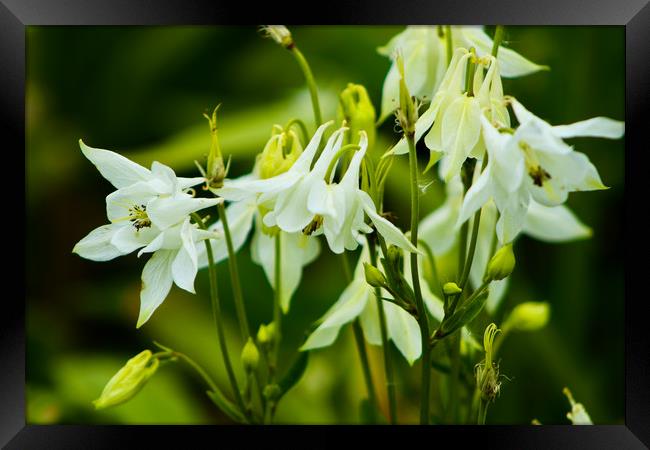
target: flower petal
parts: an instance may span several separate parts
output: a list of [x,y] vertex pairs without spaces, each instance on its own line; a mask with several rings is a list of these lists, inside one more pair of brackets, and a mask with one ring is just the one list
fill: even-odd
[[172,274],[175,284],[188,292],[195,293],[194,286],[194,281],[198,270],[197,259],[197,252],[193,236],[193,230],[194,226],[190,224],[189,217],[182,225],[180,233],[182,242],[182,246],[179,250],[172,264]]
[[95,261],[107,261],[125,254],[116,247],[111,244],[111,240],[114,235],[123,225],[109,224],[98,227],[93,230],[86,236],[76,244],[72,251],[82,257],[88,259]]
[[122,226],[115,232],[111,240],[111,244],[117,248],[123,254],[127,254],[132,252],[139,248],[144,247],[156,238],[160,234],[160,230],[156,229],[153,227],[145,227],[138,230],[129,223],[128,225]]
[[624,122],[604,117],[597,117],[567,125],[554,126],[553,130],[556,135],[562,138],[583,137],[597,137],[615,139],[621,138],[624,134],[625,126]]
[[193,198],[187,194],[179,194],[174,197],[161,197],[151,200],[147,205],[147,213],[152,222],[161,229],[164,229],[179,223],[188,215],[199,210],[216,205],[223,202],[223,198]]
[[383,305],[385,313],[389,337],[391,339],[410,365],[411,365],[420,357],[422,348],[421,335],[418,323],[414,317],[402,308],[394,304],[387,301],[383,301]]
[[173,283],[172,272],[172,264],[177,252],[173,250],[160,250],[154,253],[143,269],[142,275],[141,306],[136,328],[140,328],[146,322],[165,299],[169,292]]
[[563,242],[587,238],[592,235],[592,230],[577,219],[577,217],[564,205],[549,207],[543,205],[531,200],[524,224],[523,232],[539,240],[547,242]]
[[150,180],[152,176],[149,170],[112,151],[94,148],[88,146],[80,139],[79,144],[83,153],[97,168],[103,177],[113,184],[118,189],[128,186],[139,181],[146,181]]

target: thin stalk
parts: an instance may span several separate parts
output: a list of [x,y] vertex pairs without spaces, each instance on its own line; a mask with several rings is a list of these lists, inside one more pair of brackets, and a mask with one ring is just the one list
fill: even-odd
[[295,118],[291,120],[290,120],[284,128],[287,130],[293,125],[298,125],[298,126],[301,131],[302,136],[303,140],[303,146],[307,145],[309,141],[309,134],[307,130],[307,128],[305,124],[302,120]]
[[503,39],[504,35],[504,26],[501,25],[497,25],[495,30],[495,34],[493,40],[493,46],[491,52],[491,53],[493,57],[497,57],[499,47]]
[[[378,317],[380,328],[383,350],[387,393],[389,405],[389,420],[391,424],[397,424],[397,419],[395,385],[393,375],[392,364],[389,346],[387,327],[385,314],[383,306],[380,288],[375,288],[375,295],[378,308]],[[374,240],[369,240],[370,261],[373,266],[377,267],[377,255],[374,246]]]
[[219,203],[218,208],[219,217],[222,223],[225,237],[228,254],[228,262],[236,310],[242,336],[245,342],[251,336],[246,313],[240,281],[236,256],[233,245],[226,212],[223,203]]
[[[269,373],[267,385],[274,385],[277,375],[277,367],[281,337],[281,320],[282,316],[281,305],[281,234],[279,231],[275,238],[274,293],[273,315],[275,327],[275,339],[272,352],[268,363]],[[264,423],[272,423],[274,415],[277,405],[275,401],[267,401],[265,406]]]
[[290,49],[304,74],[307,85],[310,93],[314,117],[316,128],[322,124],[322,120],[317,87],[313,74],[307,61],[304,56],[295,45]]
[[[230,359],[226,343],[218,293],[216,270],[211,244],[205,239],[206,253],[207,253],[209,277],[210,282],[211,302],[213,318],[217,331],[218,340],[224,363],[234,396],[241,412],[249,417],[249,412],[245,406],[238,385]],[[203,229],[206,229],[205,224],[199,215],[193,212],[192,216],[197,224]]]
[[460,348],[461,336],[460,331],[457,331],[450,343],[451,347],[450,352],[451,365],[450,382],[450,401],[449,416],[453,424],[458,423],[459,390],[460,360]]
[[[431,371],[430,366],[429,326],[427,314],[422,297],[419,276],[418,259],[416,253],[410,253],[413,288],[418,312],[418,321],[420,328],[422,344],[422,382],[421,405],[420,424],[428,424],[429,420],[430,380]],[[412,244],[417,248],[418,242],[419,200],[417,179],[418,173],[418,165],[414,139],[414,135],[408,134],[407,138],[409,149],[410,179],[411,187],[411,222],[410,235]]]
[[[357,317],[353,322],[353,330],[356,344],[363,373],[368,393],[368,397],[369,401],[373,407],[377,408],[377,402],[374,385],[363,334],[359,319]],[[352,275],[346,252],[342,254],[343,265],[343,269],[348,283],[352,281]]]
[[215,383],[203,368],[197,363],[185,354],[176,351],[172,351],[171,355],[179,358],[183,360],[199,374],[210,388],[213,391],[218,391],[218,388]]

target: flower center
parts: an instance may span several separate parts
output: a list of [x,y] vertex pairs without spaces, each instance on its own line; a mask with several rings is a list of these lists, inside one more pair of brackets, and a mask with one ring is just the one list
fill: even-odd
[[532,180],[534,185],[542,187],[544,183],[552,178],[550,173],[547,172],[541,165],[533,149],[525,141],[520,141],[519,146],[524,155],[527,171]]
[[138,231],[142,228],[146,228],[151,226],[151,221],[148,216],[146,212],[146,205],[134,205],[128,209],[129,213],[128,219]]
[[312,220],[302,231],[303,234],[308,236],[310,235],[321,227],[323,222],[323,216],[316,214]]

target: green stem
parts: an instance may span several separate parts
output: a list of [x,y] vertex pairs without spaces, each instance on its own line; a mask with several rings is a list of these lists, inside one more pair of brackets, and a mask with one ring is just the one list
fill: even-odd
[[480,224],[481,214],[482,208],[478,208],[480,209],[475,213],[473,222],[472,231],[472,235],[471,233],[469,248],[467,252],[466,260],[462,274],[460,279],[459,286],[462,290],[464,288],[469,276],[475,252],[476,247],[479,228]]
[[[211,296],[210,294],[214,322],[217,330],[218,340],[224,363],[234,396],[241,412],[249,417],[249,412],[245,406],[243,401],[229,356],[225,338],[223,322],[218,294],[216,267],[213,256],[212,247],[208,238],[205,242],[207,256]],[[192,212],[192,217],[199,226],[203,229],[207,228],[199,215]]]
[[446,49],[447,65],[449,65],[451,61],[453,54],[453,46],[452,37],[451,26],[447,25],[446,27],[445,25],[446,45]]
[[312,72],[309,65],[304,56],[295,45],[290,49],[304,74],[310,94],[315,122],[316,128],[322,124],[322,119],[319,101],[317,86]]
[[459,392],[460,358],[460,349],[461,335],[460,331],[457,331],[454,338],[450,342],[451,347],[450,354],[451,363],[450,384],[450,414],[449,414],[452,424],[456,424],[458,420]]
[[218,391],[218,388],[212,379],[202,367],[189,357],[181,352],[174,351],[170,354],[183,360],[197,372],[203,379],[212,391]]
[[243,339],[246,340],[251,336],[248,323],[239,276],[236,256],[233,245],[226,212],[223,202],[218,205],[218,211],[223,227],[228,254],[228,262],[231,280],[237,315],[240,326]]
[[[363,333],[359,319],[357,317],[353,322],[353,329],[355,340],[368,393],[368,400],[375,409],[377,407],[377,403],[374,385],[366,348]],[[343,268],[348,284],[352,281],[352,274],[346,252],[342,254]]]
[[[380,288],[375,288],[375,294],[378,310],[378,317],[380,328],[383,350],[387,393],[389,405],[389,420],[392,425],[397,423],[395,383],[394,382],[392,366],[387,329],[386,320]],[[372,265],[377,267],[377,255],[375,249],[375,243],[374,239],[369,239],[368,246],[369,244],[370,260]]]
[[[422,382],[421,405],[420,424],[427,424],[429,423],[430,377],[431,373],[430,366],[430,355],[431,349],[429,343],[429,327],[427,314],[422,297],[419,279],[418,256],[415,252],[410,254],[411,263],[412,280],[418,314],[418,321],[420,328],[422,344]],[[417,176],[418,178],[418,166],[416,149],[413,135],[406,135],[409,147],[410,180],[411,186],[411,222],[410,235],[412,244],[417,248],[418,242],[419,202]]]
[[491,53],[493,57],[497,57],[499,47],[503,39],[504,35],[504,26],[500,25],[496,26],[495,34],[493,40],[493,46],[491,52]]
[[307,145],[309,141],[309,134],[307,130],[307,128],[305,124],[302,120],[295,118],[291,120],[290,120],[284,128],[285,130],[289,130],[291,126],[295,124],[298,125],[298,126],[301,131],[302,136],[303,140],[303,146]]
[[479,406],[478,421],[478,425],[485,425],[488,407],[488,403],[483,401],[481,398]]
[[[281,339],[281,321],[282,317],[281,304],[281,232],[278,232],[275,238],[275,245],[274,284],[274,294],[273,315],[275,327],[275,332],[273,350],[268,362],[269,372],[269,376],[267,381],[267,385],[273,385],[277,377],[277,370],[279,355],[279,350]],[[267,401],[265,406],[264,423],[272,423],[275,411],[277,406],[275,401]]]

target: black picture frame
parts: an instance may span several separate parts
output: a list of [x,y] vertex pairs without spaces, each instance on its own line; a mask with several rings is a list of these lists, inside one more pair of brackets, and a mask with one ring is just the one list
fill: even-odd
[[[419,23],[553,25],[620,25],[626,28],[626,148],[625,175],[626,191],[625,236],[610,236],[626,246],[625,361],[625,425],[580,427],[574,426],[398,427],[374,427],[368,435],[383,444],[408,442],[405,433],[426,433],[425,439],[433,446],[442,439],[497,448],[647,448],[650,444],[650,349],[644,307],[647,300],[641,284],[643,264],[634,262],[640,248],[635,236],[643,236],[645,230],[639,230],[639,216],[645,205],[634,199],[642,195],[645,160],[650,140],[644,135],[648,126],[648,107],[650,96],[650,6],[646,0],[592,0],[474,2],[470,0],[390,2],[364,1],[326,3],[321,6],[287,2],[271,2],[267,5],[207,1],[159,0],[0,0],[0,126],[3,131],[3,154],[20,155],[25,146],[25,38],[27,25],[119,25],[222,24],[228,22],[264,23],[271,22],[293,23],[390,24]],[[25,308],[18,296],[6,296],[0,317],[0,444],[10,449],[57,448],[131,448],[138,440],[154,447],[154,442],[193,448],[201,441],[216,446],[225,439],[237,439],[242,446],[255,437],[273,445],[279,433],[291,434],[292,443],[304,438],[309,447],[328,447],[342,443],[342,435],[367,432],[366,427],[255,427],[245,431],[239,427],[173,426],[38,426],[25,424]],[[17,197],[11,210],[21,211]],[[10,226],[15,234],[18,218]]]

